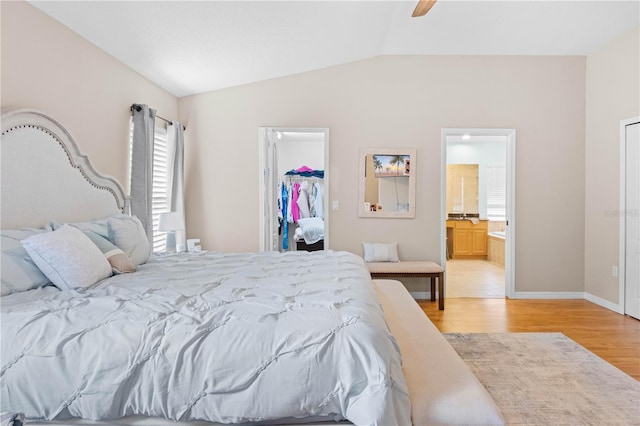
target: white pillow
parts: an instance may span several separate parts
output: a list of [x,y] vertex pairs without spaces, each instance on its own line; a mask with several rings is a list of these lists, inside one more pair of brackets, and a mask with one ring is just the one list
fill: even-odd
[[119,248],[127,254],[135,266],[143,264],[148,260],[151,250],[150,244],[143,226],[139,219],[135,216],[130,216],[122,214],[108,219],[108,227],[109,239]]
[[51,232],[51,228],[49,226],[40,229],[28,228],[9,230],[2,230],[0,233],[1,238],[0,243],[1,254],[0,259],[1,282],[0,289],[0,295],[3,296],[10,294],[29,290],[50,284],[49,280],[34,263],[29,255],[21,245],[21,241],[33,235],[41,234],[47,232]]
[[32,236],[22,241],[22,244],[40,270],[61,290],[87,287],[105,278],[109,277],[112,273],[110,264],[97,246],[81,231],[69,225],[64,225],[55,231]]
[[364,258],[365,262],[398,262],[399,260],[397,252],[397,243],[371,243],[363,242]]

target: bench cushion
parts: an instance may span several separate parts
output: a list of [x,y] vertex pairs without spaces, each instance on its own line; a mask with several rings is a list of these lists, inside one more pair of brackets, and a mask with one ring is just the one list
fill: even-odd
[[402,261],[398,262],[367,262],[366,264],[371,274],[372,273],[398,273],[396,274],[409,273],[413,274],[420,273],[439,273],[444,272],[444,268],[432,261]]

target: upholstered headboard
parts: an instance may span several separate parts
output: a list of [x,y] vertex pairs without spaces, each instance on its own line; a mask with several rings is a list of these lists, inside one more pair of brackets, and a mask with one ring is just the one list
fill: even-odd
[[1,123],[2,128],[0,154],[1,165],[0,174],[0,229],[14,229],[26,227],[40,227],[53,220],[63,223],[85,221],[105,217],[128,210],[127,199],[121,186],[114,178],[99,174],[93,167],[86,156],[81,153],[69,132],[53,118],[35,110],[10,108],[2,110]]

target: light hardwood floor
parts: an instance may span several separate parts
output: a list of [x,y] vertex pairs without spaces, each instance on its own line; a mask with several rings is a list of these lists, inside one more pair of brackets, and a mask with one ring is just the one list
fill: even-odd
[[447,261],[446,266],[446,296],[449,298],[466,297],[483,298],[505,298],[505,269],[492,262],[484,260],[475,260],[457,259]]
[[445,311],[439,311],[437,303],[419,300],[419,305],[440,331],[444,333],[513,332],[560,332],[636,379],[640,381],[640,321],[627,316],[623,316],[585,300],[521,300],[497,299],[446,298]]

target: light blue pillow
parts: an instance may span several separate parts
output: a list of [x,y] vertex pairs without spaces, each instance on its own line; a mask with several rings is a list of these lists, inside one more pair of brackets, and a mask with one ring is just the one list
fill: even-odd
[[122,214],[111,217],[108,221],[108,227],[109,239],[129,257],[136,267],[147,262],[151,252],[151,247],[143,226],[139,219],[135,216],[130,216]]
[[59,288],[63,290],[88,287],[112,275],[111,266],[102,252],[83,232],[76,228],[68,225],[64,225],[55,231],[31,236],[21,241],[22,245],[40,270]]
[[[108,223],[109,217],[84,222],[68,223],[68,225],[72,226],[82,231],[90,231],[95,233],[105,238],[109,239],[108,227]],[[51,221],[50,224],[51,227],[54,231],[60,228],[63,224],[55,221]]]
[[4,230],[0,231],[1,240],[0,243],[1,250],[0,265],[1,276],[0,295],[3,296],[44,286],[50,284],[50,280],[42,273],[22,246],[21,241],[33,235],[51,232],[51,227],[47,227],[38,229],[32,228],[27,228],[12,230]]

